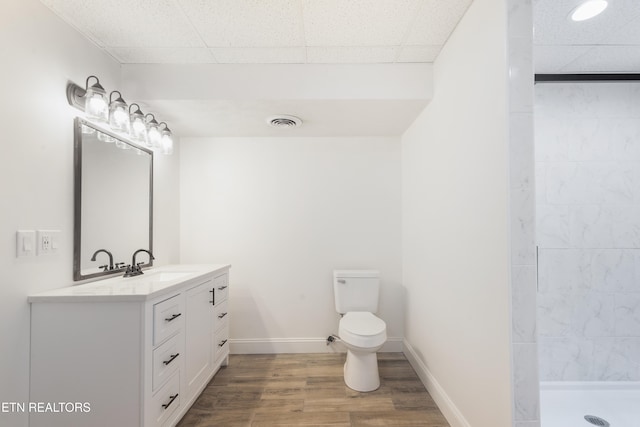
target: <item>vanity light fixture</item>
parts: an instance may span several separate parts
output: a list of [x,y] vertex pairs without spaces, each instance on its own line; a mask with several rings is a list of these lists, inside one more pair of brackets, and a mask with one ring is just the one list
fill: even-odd
[[[111,129],[129,134],[129,128],[130,124],[126,101],[125,103],[120,92],[116,90],[111,92],[109,98],[109,124]],[[118,94],[118,98],[114,100],[113,99],[114,92]]]
[[570,15],[571,20],[578,22],[590,19],[600,14],[607,8],[608,4],[608,0],[587,0],[582,3],[571,12]]
[[[69,83],[67,87],[67,99],[70,104],[84,111],[87,117],[102,122],[107,122],[109,113],[107,96],[105,90],[100,83],[96,76],[89,76],[86,80],[85,89],[73,83]],[[89,87],[89,82],[92,78],[97,81]]]
[[[145,121],[145,117],[140,108],[138,104],[132,103],[129,108],[130,126],[130,135],[133,140],[140,143],[147,144],[147,130]],[[131,111],[134,106],[136,107],[136,111]]]
[[[172,133],[166,122],[161,122],[164,127],[160,129],[160,125],[153,114],[149,113],[145,115],[138,104],[132,103],[129,107],[124,100],[120,91],[114,89],[107,98],[107,93],[96,76],[91,75],[86,80],[85,89],[69,81],[66,89],[67,99],[70,105],[84,112],[86,117],[97,122],[107,123],[112,131],[126,135],[136,143],[143,144],[148,147],[158,149],[164,154],[172,155],[174,145]],[[97,139],[106,142],[116,142],[115,138],[103,132],[97,131],[89,126],[83,125],[80,131],[84,134],[97,133]],[[126,149],[131,148],[126,144],[119,144],[120,148]],[[95,83],[90,86],[91,79],[95,79]],[[114,94],[118,95],[114,101]]]
[[165,122],[162,122],[158,125],[164,125],[164,129],[161,130],[161,139],[160,146],[163,154],[168,155],[173,154],[173,140],[172,133],[168,126]]
[[150,147],[155,148],[160,146],[161,136],[162,136],[159,129],[159,125],[153,114],[149,113],[145,115],[145,120],[149,116],[151,116],[151,120],[146,121],[147,135],[148,140],[146,144]]

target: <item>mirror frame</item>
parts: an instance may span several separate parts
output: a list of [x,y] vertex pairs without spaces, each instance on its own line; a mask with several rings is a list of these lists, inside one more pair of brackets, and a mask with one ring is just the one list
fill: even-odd
[[[137,149],[144,151],[150,155],[149,178],[149,240],[147,249],[153,253],[153,174],[154,154],[152,150],[137,144],[133,142],[129,139],[113,132],[98,124],[80,117],[76,117],[74,121],[74,218],[73,281],[79,281],[104,276],[109,276],[120,273],[123,274],[127,266],[116,269],[88,274],[83,275],[81,272],[81,230],[82,220],[81,216],[82,208],[82,126],[86,125],[113,138],[117,139]],[[149,262],[145,264],[141,264],[141,268],[153,266],[153,260],[149,258]]]

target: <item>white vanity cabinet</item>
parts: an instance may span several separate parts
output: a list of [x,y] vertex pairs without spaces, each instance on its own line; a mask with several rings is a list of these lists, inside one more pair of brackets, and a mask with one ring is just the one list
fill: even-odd
[[[29,411],[30,426],[154,427],[159,426],[174,426],[180,420],[220,367],[228,362],[228,313],[227,309],[228,265],[165,267],[134,278],[115,278],[48,292],[28,297],[31,304],[31,359],[30,402],[56,403],[61,411]],[[79,407],[77,403],[82,404],[82,410],[65,410]]]

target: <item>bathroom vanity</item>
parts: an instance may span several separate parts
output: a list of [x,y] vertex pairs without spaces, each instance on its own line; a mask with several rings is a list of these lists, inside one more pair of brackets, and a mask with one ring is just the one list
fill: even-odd
[[30,426],[62,427],[75,426],[110,427],[117,426],[130,427],[173,426],[180,420],[220,367],[227,364],[229,351],[228,277],[229,265],[175,265],[146,271],[143,275],[130,278],[119,277],[50,291],[30,296],[28,300],[31,305],[31,369],[30,402],[54,403],[52,411],[30,411]]

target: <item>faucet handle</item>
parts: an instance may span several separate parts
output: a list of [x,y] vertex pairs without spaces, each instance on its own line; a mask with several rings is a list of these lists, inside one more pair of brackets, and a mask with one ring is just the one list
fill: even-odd
[[119,269],[125,266],[125,262],[119,262],[115,263],[115,269]]
[[103,269],[103,271],[108,271],[109,267],[109,265],[104,265],[97,267]]

